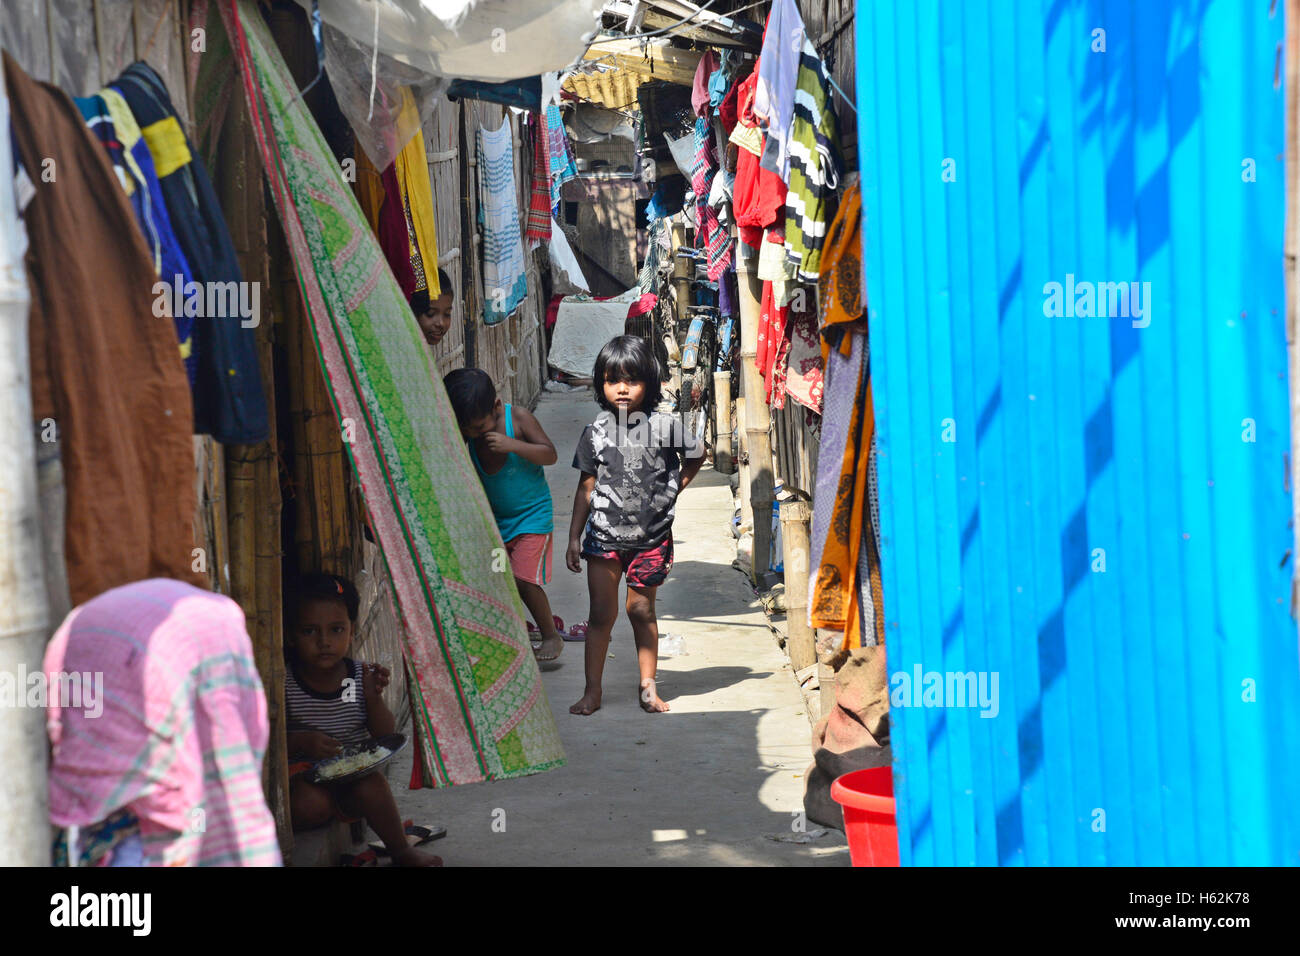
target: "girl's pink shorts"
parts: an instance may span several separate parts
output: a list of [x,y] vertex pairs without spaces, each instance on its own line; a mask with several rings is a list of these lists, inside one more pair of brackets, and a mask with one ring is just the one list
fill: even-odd
[[543,534],[521,534],[505,543],[513,575],[518,579],[538,585],[546,585],[552,576],[553,533]]

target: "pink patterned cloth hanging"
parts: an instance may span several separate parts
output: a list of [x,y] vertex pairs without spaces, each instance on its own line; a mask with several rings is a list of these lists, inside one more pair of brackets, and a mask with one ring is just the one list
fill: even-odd
[[785,376],[785,392],[794,401],[818,414],[822,414],[824,381],[820,339],[815,313],[811,310],[790,314],[788,324],[788,358]]

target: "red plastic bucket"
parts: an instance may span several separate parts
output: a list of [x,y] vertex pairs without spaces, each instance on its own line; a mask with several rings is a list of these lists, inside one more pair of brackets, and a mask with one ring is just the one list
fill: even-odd
[[849,845],[851,861],[854,867],[896,867],[900,865],[891,766],[854,771],[843,775],[833,781],[830,792],[833,799],[843,807],[845,831]]

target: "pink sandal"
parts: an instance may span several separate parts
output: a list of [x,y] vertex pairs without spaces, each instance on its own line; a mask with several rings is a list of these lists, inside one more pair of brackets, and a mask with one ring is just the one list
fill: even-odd
[[584,621],[573,625],[568,632],[561,632],[564,640],[574,642],[581,641],[585,641],[588,633],[588,622]]

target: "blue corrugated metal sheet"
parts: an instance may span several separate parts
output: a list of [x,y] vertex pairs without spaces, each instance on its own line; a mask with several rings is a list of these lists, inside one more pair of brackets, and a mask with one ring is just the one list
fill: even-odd
[[[1284,220],[1283,4],[1225,2],[863,1],[858,6],[858,109],[890,670],[900,694],[902,672],[997,673],[999,709],[896,706],[891,710],[903,864],[1275,864],[1300,862],[1300,665],[1289,603],[1291,548],[1283,250]],[[1150,282],[1149,319],[1045,316],[1046,283]]]

